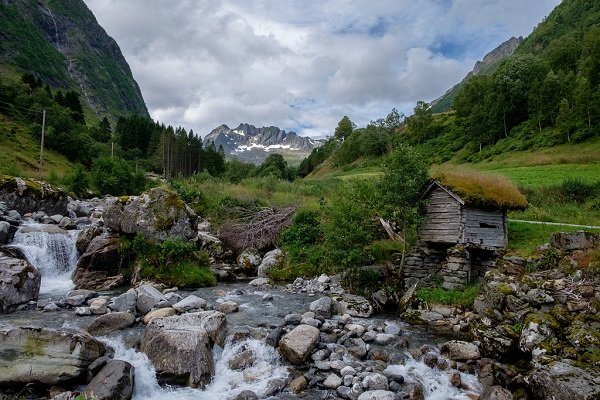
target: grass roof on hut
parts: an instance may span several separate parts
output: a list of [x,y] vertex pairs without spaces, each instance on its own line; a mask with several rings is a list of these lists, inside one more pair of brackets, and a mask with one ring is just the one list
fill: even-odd
[[478,171],[465,169],[457,170],[447,170],[434,172],[432,178],[436,180],[443,186],[449,189],[458,195],[468,205],[484,208],[503,209],[525,209],[528,203],[525,197],[511,181],[504,177],[487,173],[483,173]]

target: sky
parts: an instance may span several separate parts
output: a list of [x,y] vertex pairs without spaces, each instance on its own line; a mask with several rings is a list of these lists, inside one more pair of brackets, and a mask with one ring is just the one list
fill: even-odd
[[395,108],[409,116],[418,100],[432,101],[461,80],[484,55],[512,36],[527,36],[561,0],[168,0],[84,0],[104,29],[117,41],[140,87],[152,118],[167,125],[182,126],[204,136],[222,123],[234,128],[243,122],[258,126],[273,126],[305,136],[324,137],[332,134],[340,119],[346,115],[359,127],[386,115]]

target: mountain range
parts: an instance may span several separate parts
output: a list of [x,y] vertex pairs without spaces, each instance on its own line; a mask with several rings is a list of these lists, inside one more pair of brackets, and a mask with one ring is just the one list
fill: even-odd
[[204,139],[205,146],[212,142],[218,147],[222,146],[226,154],[231,157],[234,156],[242,161],[258,164],[262,162],[269,154],[276,153],[280,153],[290,159],[301,159],[305,157],[315,148],[321,145],[322,141],[300,136],[292,131],[286,131],[274,126],[264,127],[258,128],[252,125],[246,123],[242,123],[233,130],[226,125],[221,125],[210,132]]

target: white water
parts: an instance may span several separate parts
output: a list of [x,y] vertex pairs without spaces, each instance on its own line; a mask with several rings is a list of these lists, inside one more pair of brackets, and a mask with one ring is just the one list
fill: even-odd
[[71,275],[77,264],[78,255],[75,244],[79,230],[66,231],[52,225],[32,224],[22,226],[16,233],[11,246],[20,249],[24,254],[29,262],[39,270],[42,276],[40,294],[57,294],[62,295],[74,287]]
[[418,382],[422,384],[424,388],[425,400],[445,400],[449,399],[458,400],[470,400],[466,393],[472,393],[479,394],[481,391],[481,386],[476,376],[460,372],[461,380],[464,386],[472,388],[474,392],[470,392],[456,388],[450,383],[450,375],[457,371],[450,369],[444,371],[436,368],[430,368],[422,362],[417,361],[410,357],[404,365],[389,365],[385,370],[400,374],[405,377],[405,381],[411,383]]
[[[106,344],[114,348],[115,352],[114,358],[130,362],[135,368],[135,374],[133,400],[161,400],[175,398],[182,400],[198,400],[227,399],[235,396],[244,390],[252,390],[260,397],[264,394],[269,381],[275,378],[286,378],[288,374],[287,368],[282,365],[275,349],[258,340],[248,339],[233,345],[227,343],[223,350],[216,346],[213,355],[216,362],[214,379],[204,390],[188,388],[181,388],[161,387],[157,382],[155,369],[145,354],[128,347],[123,342],[121,338],[105,338],[100,339]],[[241,349],[252,349],[257,357],[253,366],[246,368],[242,371],[231,370],[228,366],[229,359],[239,353]]]

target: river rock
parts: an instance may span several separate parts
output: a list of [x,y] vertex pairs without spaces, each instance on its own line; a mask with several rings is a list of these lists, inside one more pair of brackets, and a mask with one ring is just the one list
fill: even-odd
[[76,241],[76,248],[80,254],[86,253],[85,252],[91,243],[93,239],[99,236],[103,233],[103,228],[96,225],[92,225],[87,228],[82,230],[79,234]]
[[137,288],[137,296],[136,307],[141,314],[146,314],[161,302],[169,303],[168,301],[160,291],[151,285],[146,284],[141,286]]
[[249,274],[253,274],[261,263],[262,258],[259,252],[252,248],[247,249],[238,256],[236,260],[238,269]]
[[358,395],[358,400],[395,400],[396,398],[394,393],[390,391],[384,390],[371,390],[363,393],[359,396]]
[[259,287],[262,286],[269,285],[271,284],[271,280],[267,278],[257,278],[247,283],[251,286]]
[[3,245],[7,243],[9,239],[9,233],[10,225],[8,222],[4,221],[0,221],[0,245]]
[[109,308],[113,311],[122,312],[128,311],[134,313],[136,308],[137,298],[137,292],[132,288],[126,292],[112,299],[109,304]]
[[342,378],[337,375],[338,374],[333,373],[329,374],[322,384],[323,388],[334,389],[338,389],[336,388],[342,385]]
[[128,362],[120,360],[109,360],[106,364],[88,385],[83,393],[86,396],[95,400],[128,400],[132,397],[134,381],[134,367]]
[[98,336],[107,334],[115,331],[124,329],[132,325],[135,320],[135,316],[131,313],[127,312],[112,312],[114,313],[105,314],[98,317],[86,328],[88,333]]
[[121,260],[119,240],[118,236],[114,235],[103,235],[95,237],[79,260],[73,276],[73,281],[77,288],[97,290],[107,290],[120,285],[125,281],[120,271]]
[[193,310],[200,310],[205,308],[207,304],[207,301],[201,298],[194,295],[190,295],[182,300],[176,303],[172,306],[176,311],[180,313],[187,312]]
[[67,214],[68,197],[66,192],[59,188],[54,187],[46,183],[32,179],[15,178],[6,176],[0,177],[0,201],[4,202],[8,210],[16,210],[21,214],[32,213],[38,211],[43,211],[49,215],[56,214],[64,215]]
[[331,300],[334,300],[334,309],[337,315],[341,315],[348,314],[353,317],[368,318],[373,314],[373,308],[368,300],[360,296],[348,294],[334,295]]
[[481,395],[480,400],[512,400],[513,396],[510,391],[500,386],[495,385],[487,388]]
[[198,231],[197,239],[200,249],[206,252],[208,255],[217,259],[222,259],[226,253],[225,247],[220,239],[207,232]]
[[323,297],[319,299],[312,302],[309,306],[310,311],[314,312],[316,316],[320,316],[327,319],[331,318],[332,314],[333,306],[333,302],[331,298],[327,297]]
[[91,313],[95,315],[99,315],[106,314],[107,310],[107,302],[108,302],[106,298],[97,298],[92,301],[89,308],[90,308]]
[[456,340],[452,340],[441,344],[440,349],[443,353],[447,353],[448,357],[452,360],[457,361],[476,360],[480,358],[480,353],[479,349],[475,344],[463,341]]
[[154,242],[161,242],[168,238],[190,240],[196,237],[197,217],[193,210],[186,205],[176,193],[161,187],[153,188],[139,196],[132,196],[127,199],[113,198],[104,211],[103,216],[105,225],[115,231],[130,234],[140,233],[148,240]]
[[242,370],[251,366],[256,360],[256,355],[253,350],[247,349],[232,357],[228,362],[229,368],[233,370]]
[[384,375],[377,373],[371,373],[364,378],[362,382],[363,388],[371,391],[376,390],[388,390],[388,379]]
[[225,314],[215,311],[204,311],[154,319],[146,326],[142,341],[142,349],[153,364],[161,381],[197,387],[202,387],[210,382],[214,374],[214,364],[212,349],[215,343],[223,346],[226,324]]
[[358,338],[349,338],[344,342],[344,346],[347,348],[348,352],[358,358],[364,357],[367,353],[367,345],[362,339]]
[[292,380],[288,386],[288,389],[293,393],[298,394],[302,392],[308,387],[308,383],[304,375],[299,375],[299,376]]
[[104,354],[105,350],[104,344],[83,332],[30,327],[5,327],[0,329],[0,385],[13,385],[29,383],[40,383],[48,385],[53,385],[85,377],[86,369],[91,362]]
[[588,370],[575,366],[567,359],[553,362],[530,373],[525,379],[530,390],[534,395],[534,399],[577,400],[581,400],[596,399],[600,398],[600,374],[597,369],[593,370]]
[[143,323],[146,324],[151,323],[149,322],[156,318],[161,318],[175,315],[178,314],[176,310],[170,307],[164,307],[166,308],[162,308],[154,310],[153,310],[146,314],[143,318]]
[[236,302],[230,301],[225,301],[220,303],[219,303],[217,307],[217,310],[225,314],[228,314],[239,311],[239,306]]
[[308,325],[299,325],[291,331],[283,336],[279,342],[279,351],[291,362],[295,364],[301,364],[308,356],[319,339],[319,329]]
[[19,305],[37,299],[40,290],[41,276],[40,272],[32,265],[27,260],[23,260],[11,257],[0,251],[0,313],[5,313],[13,310]]
[[267,252],[264,256],[259,266],[257,272],[258,277],[266,277],[268,271],[272,268],[280,264],[282,259],[283,253],[280,249],[274,249],[274,250]]

